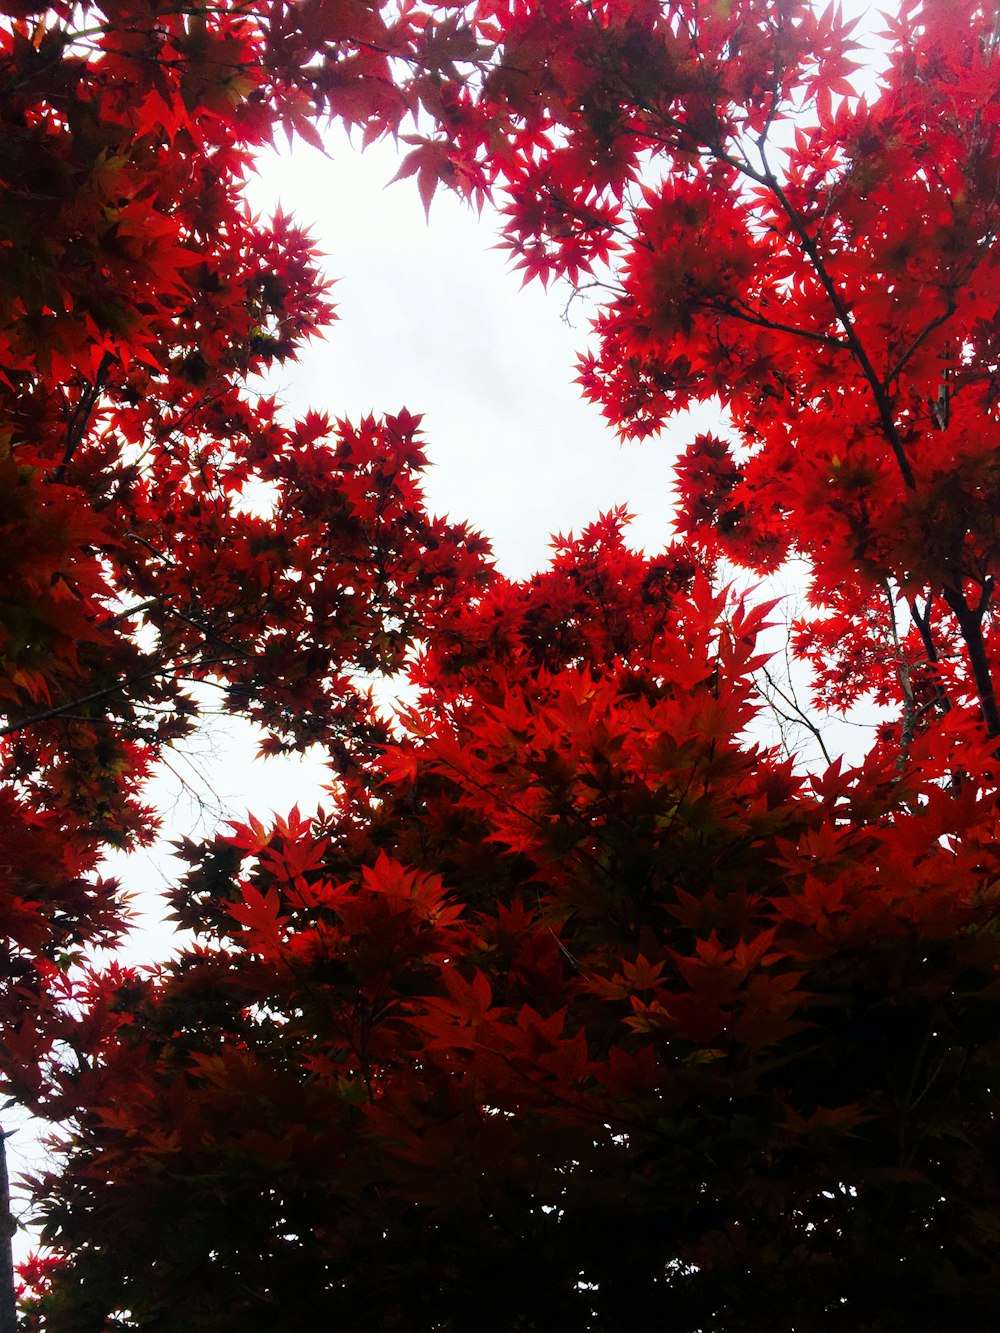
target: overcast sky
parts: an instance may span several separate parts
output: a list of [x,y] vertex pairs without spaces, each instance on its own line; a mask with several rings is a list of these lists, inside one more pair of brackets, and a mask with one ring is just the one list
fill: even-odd
[[[324,408],[351,418],[405,408],[425,414],[424,427],[432,468],[425,485],[433,510],[469,521],[490,538],[504,573],[526,575],[545,562],[552,532],[577,530],[613,504],[628,504],[638,515],[633,530],[635,545],[658,549],[667,538],[671,498],[670,463],[676,448],[659,441],[620,446],[594,406],[584,402],[574,381],[576,357],[588,340],[588,308],[582,299],[572,304],[569,328],[562,318],[568,295],[566,287],[522,286],[503,253],[495,248],[497,226],[487,210],[480,218],[452,195],[439,190],[427,221],[412,178],[388,185],[399,164],[391,141],[357,153],[342,135],[334,134],[328,158],[304,145],[264,160],[249,192],[253,205],[269,213],[277,202],[312,230],[332,278],[340,321],[283,376],[284,397],[293,409]],[[698,428],[684,422],[674,435],[682,445]]]

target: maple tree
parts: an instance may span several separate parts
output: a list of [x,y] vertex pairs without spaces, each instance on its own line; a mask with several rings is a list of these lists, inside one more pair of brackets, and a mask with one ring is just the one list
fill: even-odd
[[[998,32],[996,14],[966,0],[909,2],[888,19],[884,74],[866,97],[840,12],[775,0],[364,5],[361,1],[175,8],[144,2],[41,10],[8,2],[0,52],[3,303],[0,320],[3,764],[4,927],[12,954],[0,1000],[0,1074],[26,1106],[68,1127],[62,1171],[37,1187],[51,1258],[30,1268],[26,1324],[46,1330],[297,1328],[310,1320],[366,1328],[993,1328],[999,1315],[1000,1193],[994,1100],[998,1061],[996,566]],[[364,141],[404,131],[404,164],[428,208],[439,183],[501,210],[505,244],[527,278],[563,278],[596,294],[593,349],[581,360],[582,387],[624,434],[651,434],[689,403],[722,400],[729,431],[696,438],[678,459],[678,542],[652,558],[629,551],[620,512],[557,544],[551,567],[520,583],[499,576],[481,537],[425,512],[417,418],[291,422],[249,382],[332,316],[309,239],[286,218],[253,219],[240,198],[253,153],[281,126],[314,142],[327,115],[357,127]],[[265,748],[324,746],[335,769],[329,810],[239,825],[207,846],[183,846],[191,871],[170,895],[176,921],[197,939],[159,971],[79,967],[76,950],[113,939],[123,920],[116,887],[95,876],[102,849],[151,836],[142,783],[159,753],[198,719],[190,680],[215,683],[228,706],[266,728]],[[860,766],[808,774],[749,739],[768,608],[735,602],[712,583],[724,560],[766,574],[792,553],[809,561],[811,614],[794,632],[822,705],[847,708],[869,694],[895,713]],[[374,708],[363,677],[406,670],[420,697],[392,726]]]
[[[251,374],[285,358],[333,315],[307,236],[281,214],[266,223],[250,215],[240,194],[256,148],[283,122],[315,139],[289,70],[291,40],[241,12],[127,5],[14,9],[0,36],[2,228],[0,331],[0,489],[3,584],[0,623],[0,695],[3,699],[3,929],[12,955],[0,1001],[2,1072],[29,1102],[42,1089],[41,1067],[70,1001],[62,958],[78,947],[111,941],[123,920],[115,887],[94,877],[104,848],[150,839],[157,824],[140,799],[144,780],[162,747],[187,733],[200,709],[187,683],[206,679],[219,687],[225,706],[266,725],[274,746],[369,746],[385,739],[357,673],[397,666],[414,631],[448,595],[474,542],[460,527],[434,521],[412,501],[413,474],[422,461],[409,414],[337,428],[316,414],[292,425],[247,385]],[[363,114],[378,125],[393,123],[376,98]]]
[[124,1327],[297,1328],[305,1319],[360,1328],[839,1327],[987,1327],[995,1312],[997,966],[994,790],[984,782],[954,793],[939,782],[961,741],[962,762],[996,778],[991,744],[941,734],[919,738],[905,779],[888,755],[808,780],[740,738],[754,705],[755,642],[767,609],[728,608],[680,549],[650,560],[629,553],[614,515],[561,550],[551,570],[520,586],[499,579],[419,663],[424,695],[379,766],[384,781],[346,780],[330,812],[238,825],[209,848],[185,847],[192,871],[171,896],[177,919],[201,939],[157,979],[115,970],[95,984],[83,1061],[67,1062],[63,1095],[79,1119],[65,1173],[42,1188],[48,1233],[72,1258],[43,1304],[46,1329],[98,1328],[116,1310]]

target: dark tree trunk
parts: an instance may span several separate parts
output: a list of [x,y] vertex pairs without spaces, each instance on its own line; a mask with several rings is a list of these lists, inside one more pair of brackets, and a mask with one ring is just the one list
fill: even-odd
[[0,1333],[16,1333],[17,1322],[12,1242],[16,1224],[11,1208],[10,1187],[6,1149],[7,1134],[0,1125]]

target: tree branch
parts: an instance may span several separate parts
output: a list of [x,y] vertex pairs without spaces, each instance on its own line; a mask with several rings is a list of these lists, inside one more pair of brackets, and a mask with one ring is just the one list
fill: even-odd
[[904,653],[899,638],[892,587],[887,578],[882,584],[888,601],[890,631],[895,657],[897,675],[903,699],[903,709],[900,727],[900,746],[896,761],[896,767],[898,771],[906,768],[916,729],[917,710],[910,669],[911,665]]
[[884,386],[855,328],[848,309],[801,214],[793,207],[768,161],[763,141],[758,144],[763,170],[758,170],[734,158],[729,154],[721,154],[720,158],[742,174],[767,188],[780,205],[803,251],[807,256],[845,334],[846,343],[873,395],[883,433],[896,459],[905,485],[910,490],[916,490],[916,481],[902,443]]
[[1000,735],[1000,710],[998,706],[982,629],[982,623],[992,590],[992,580],[988,580],[978,606],[974,608],[969,605],[963,593],[954,586],[946,586],[943,590],[944,599],[955,615],[968,652],[984,722],[990,739]]
[[[910,613],[920,635],[931,668],[936,667],[940,659],[932,634],[930,618],[933,596],[929,593],[924,612],[922,616],[914,598],[909,604]],[[936,702],[942,713],[948,713],[951,708],[951,702],[939,679],[936,670],[933,677]]]
[[53,480],[61,481],[66,468],[72,460],[87,430],[95,407],[105,386],[108,372],[114,361],[112,353],[104,352],[93,381],[81,393],[80,398],[68,419],[66,440],[62,460],[53,473]]
[[787,325],[763,315],[735,300],[712,307],[732,317],[762,328],[785,333],[840,350],[845,350],[848,346],[846,341],[831,334],[818,332],[797,326]]
[[[785,704],[790,711],[785,712],[778,708],[773,699],[766,697],[768,705],[778,716],[791,723],[803,726],[809,731],[818,745],[825,761],[828,765],[832,763],[832,758],[825,743],[821,730],[808,716],[796,697],[794,690],[786,691],[779,685],[765,665],[761,670],[770,690]],[[782,735],[783,745],[788,753],[790,749],[788,740]]]
[[118,681],[110,685],[56,705],[0,727],[0,739],[15,735],[41,723],[61,717],[84,705],[128,691],[134,687],[162,676],[175,675],[185,669],[208,666],[232,660],[231,658],[216,657],[169,665],[161,665],[150,671]]

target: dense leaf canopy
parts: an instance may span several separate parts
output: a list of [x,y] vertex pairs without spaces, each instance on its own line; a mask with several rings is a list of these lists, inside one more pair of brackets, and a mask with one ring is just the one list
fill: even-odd
[[[0,917],[9,958],[0,978],[0,1076],[8,1094],[62,1128],[62,1168],[36,1184],[49,1259],[28,1265],[22,1318],[40,1333],[329,1327],[380,1330],[991,1330],[1000,1322],[1000,1164],[995,1093],[1000,1062],[995,581],[999,564],[1000,22],[972,0],[905,0],[888,24],[876,79],[838,11],[784,0],[483,0],[479,3],[53,4],[5,0],[0,31]],[[426,208],[442,185],[502,218],[504,244],[526,278],[595,286],[593,337],[579,364],[582,390],[624,435],[654,435],[684,406],[719,401],[726,427],[689,441],[678,460],[676,540],[652,557],[630,551],[619,511],[556,543],[550,566],[521,583],[501,577],[481,536],[424,508],[420,420],[404,410],[354,423],[288,415],[253,389],[254,374],[288,358],[334,314],[310,239],[288,217],[254,218],[242,195],[253,155],[282,130],[315,144],[331,118],[370,141],[395,133]],[[123,929],[121,889],[97,874],[103,852],[155,836],[143,786],[164,749],[199,724],[200,682],[265,731],[264,751],[324,748],[333,770],[326,809],[264,825],[251,818],[182,853],[191,869],[170,893],[174,919],[195,940],[154,972],[87,962]],[[792,555],[807,563],[809,608],[790,641],[822,710],[875,698],[891,715],[862,764],[815,771],[753,741],[769,607],[725,592],[727,565],[767,574]],[[406,673],[416,700],[393,724],[374,707],[368,681]]]

